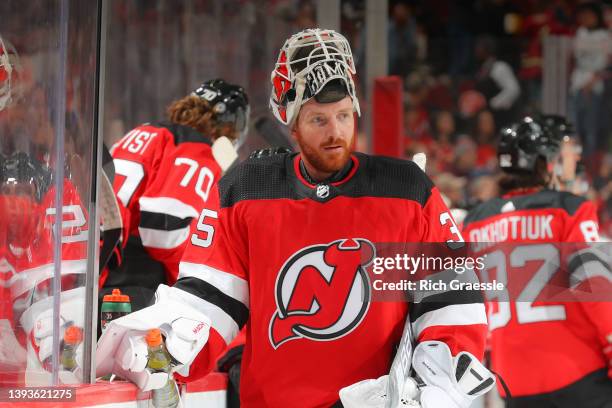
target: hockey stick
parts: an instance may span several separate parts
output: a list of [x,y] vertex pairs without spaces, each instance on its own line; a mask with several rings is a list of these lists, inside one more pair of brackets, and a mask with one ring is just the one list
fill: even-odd
[[117,198],[114,192],[111,181],[114,177],[115,172],[112,157],[105,145],[103,147],[103,171],[101,175],[100,195],[99,206],[102,223],[101,229],[103,242],[100,250],[99,263],[100,271],[105,267],[110,259],[114,249],[120,243],[123,227],[121,214]]
[[[403,333],[395,356],[390,369],[386,395],[387,395],[385,406],[387,408],[394,408],[400,406],[401,400],[404,393],[404,387],[409,377],[412,363],[413,340],[409,314],[406,319]],[[419,167],[423,171],[425,171],[426,165],[426,155],[423,153],[416,153],[412,159]]]
[[232,166],[238,164],[238,155],[231,141],[225,136],[220,136],[222,137],[217,138],[212,145],[212,153],[215,160],[221,168],[223,174],[227,172]]
[[413,348],[411,324],[409,315],[406,320],[404,330],[395,356],[390,369],[385,404],[385,408],[395,408],[400,406],[402,396],[404,395],[404,387],[410,375]]
[[278,126],[273,120],[266,116],[262,116],[255,121],[255,128],[258,133],[266,143],[273,147],[283,147],[293,149],[293,144],[287,136]]

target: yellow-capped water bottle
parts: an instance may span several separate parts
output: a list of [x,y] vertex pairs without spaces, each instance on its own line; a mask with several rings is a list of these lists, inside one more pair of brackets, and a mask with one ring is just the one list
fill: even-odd
[[73,371],[77,368],[78,364],[76,358],[76,348],[81,342],[83,338],[83,333],[82,329],[76,326],[71,326],[66,329],[64,335],[62,352],[60,361],[63,369],[69,371]]
[[168,374],[168,380],[164,387],[152,391],[152,400],[154,408],[173,408],[178,406],[180,400],[177,385],[171,373],[171,357],[165,347],[160,329],[150,329],[145,338],[148,348],[148,362],[147,367],[152,373],[159,372],[164,372]]

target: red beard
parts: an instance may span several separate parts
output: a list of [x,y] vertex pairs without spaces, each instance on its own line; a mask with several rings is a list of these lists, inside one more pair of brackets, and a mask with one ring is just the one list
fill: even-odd
[[[344,140],[340,139],[335,140],[331,138],[327,140],[318,147],[314,147],[305,142],[298,134],[297,141],[302,155],[306,161],[318,171],[324,173],[333,173],[342,169],[349,162],[351,152]],[[330,146],[338,146],[337,148],[329,150]]]

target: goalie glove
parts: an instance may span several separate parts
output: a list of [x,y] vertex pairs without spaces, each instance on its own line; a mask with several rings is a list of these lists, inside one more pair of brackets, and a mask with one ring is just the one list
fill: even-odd
[[[419,344],[415,349],[412,364],[418,378],[407,378],[402,389],[402,394],[397,404],[391,408],[415,407],[430,408],[468,408],[476,398],[488,392],[495,384],[494,375],[471,354],[463,351],[453,358],[448,346],[444,343],[439,341],[427,341]],[[362,381],[341,389],[339,393],[342,402],[345,408],[384,408],[388,400],[387,390],[388,374],[375,380],[371,379]]]
[[423,408],[435,408],[439,407],[458,408],[467,408],[478,397],[489,391],[495,385],[495,378],[491,372],[479,362],[477,358],[468,352],[461,352],[453,357],[447,344],[439,341],[426,341],[421,343],[415,348],[413,358],[413,368],[423,384],[420,389],[419,400]]
[[184,376],[188,376],[190,365],[207,342],[211,323],[209,318],[190,305],[190,297],[194,296],[177,288],[160,285],[156,293],[156,303],[153,305],[110,322],[98,343],[96,360],[97,364],[96,372],[97,376],[104,376],[112,373],[132,381],[143,391],[160,388],[167,384],[167,373],[150,373],[146,368],[148,360],[148,352],[145,336],[148,330],[158,327],[164,335],[167,350],[178,364],[172,369]]
[[[375,379],[367,379],[343,388],[340,390],[339,395],[344,408],[385,408],[388,398],[387,393],[389,376],[385,375]],[[402,389],[402,395],[398,402],[400,404],[396,408],[410,407],[417,408],[421,406],[416,399],[419,393],[416,383],[413,378],[408,378]]]
[[[46,363],[52,358],[53,350],[53,332],[54,328],[53,319],[53,297],[47,297],[33,304],[26,309],[20,318],[20,323],[29,338],[27,345],[27,366],[25,374],[26,385],[37,385],[50,381],[52,374],[45,369]],[[81,287],[61,292],[60,301],[60,331],[59,335],[62,340],[66,328],[73,326],[83,328],[84,322],[85,298],[85,287]],[[64,384],[70,384],[79,383],[82,376],[80,365],[82,361],[83,347],[82,342],[76,349],[77,356],[76,360],[78,365],[73,371],[59,370],[60,381]]]

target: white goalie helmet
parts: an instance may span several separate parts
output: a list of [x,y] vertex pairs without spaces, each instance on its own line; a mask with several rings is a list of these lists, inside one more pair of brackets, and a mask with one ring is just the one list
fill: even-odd
[[[270,106],[276,118],[285,125],[293,126],[302,105],[315,96],[317,101],[323,103],[336,101],[347,95],[351,97],[354,111],[360,116],[359,103],[356,96],[353,76],[356,72],[351,50],[346,38],[333,30],[313,29],[306,29],[292,36],[286,41],[281,49],[274,69],[271,74],[272,91],[270,98]],[[327,87],[324,98],[319,94],[322,89],[333,81],[334,86]]]
[[6,108],[17,99],[19,92],[17,85],[17,81],[21,68],[18,55],[14,47],[6,40],[0,36],[0,112]]

